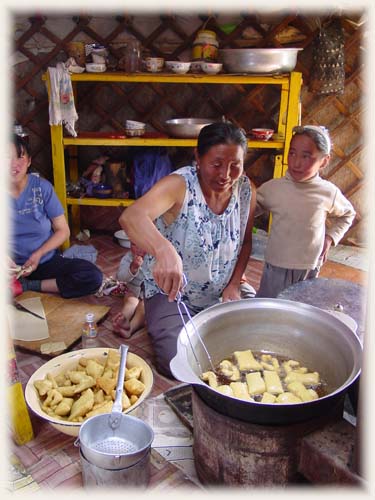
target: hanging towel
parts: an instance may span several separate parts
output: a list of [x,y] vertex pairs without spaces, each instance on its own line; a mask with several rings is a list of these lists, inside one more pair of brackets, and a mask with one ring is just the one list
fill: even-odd
[[50,67],[48,69],[50,82],[49,117],[49,125],[64,125],[68,133],[74,137],[78,136],[75,130],[75,123],[78,119],[78,115],[75,108],[73,91],[69,72],[63,63],[57,63],[56,68]]

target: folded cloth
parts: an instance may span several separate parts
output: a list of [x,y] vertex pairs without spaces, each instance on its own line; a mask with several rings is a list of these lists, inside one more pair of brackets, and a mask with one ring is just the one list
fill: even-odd
[[78,115],[75,108],[73,91],[71,82],[70,73],[63,63],[57,63],[56,68],[48,67],[50,87],[49,90],[50,95],[49,104],[49,125],[64,125],[68,133],[74,137],[78,136],[75,130],[75,123],[78,119]]

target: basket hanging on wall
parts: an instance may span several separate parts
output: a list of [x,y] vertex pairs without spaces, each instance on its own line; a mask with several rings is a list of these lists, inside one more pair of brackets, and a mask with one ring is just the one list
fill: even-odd
[[313,44],[313,60],[309,90],[316,94],[340,94],[344,93],[345,83],[344,54],[344,33],[339,19],[335,19],[328,24],[330,25],[321,28],[318,36]]

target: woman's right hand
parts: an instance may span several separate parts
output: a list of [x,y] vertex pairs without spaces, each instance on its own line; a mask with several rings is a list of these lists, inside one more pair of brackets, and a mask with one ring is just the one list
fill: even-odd
[[157,252],[156,261],[153,267],[153,276],[157,285],[168,297],[169,302],[173,302],[176,298],[178,293],[182,286],[183,280],[183,268],[182,261],[177,252],[171,244],[167,242],[166,248]]

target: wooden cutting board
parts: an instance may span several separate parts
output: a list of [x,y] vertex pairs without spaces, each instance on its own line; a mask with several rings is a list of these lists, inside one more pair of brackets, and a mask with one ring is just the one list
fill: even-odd
[[29,341],[13,340],[14,345],[35,352],[40,353],[42,344],[53,342],[64,342],[66,347],[58,351],[48,354],[50,356],[56,356],[67,350],[75,342],[81,338],[81,333],[86,313],[90,312],[94,313],[97,323],[104,318],[110,309],[108,306],[95,305],[87,303],[79,299],[65,299],[59,296],[50,294],[27,291],[16,297],[15,301],[21,301],[27,298],[38,297],[41,299],[44,309],[47,321],[49,332],[49,338],[37,341]]

